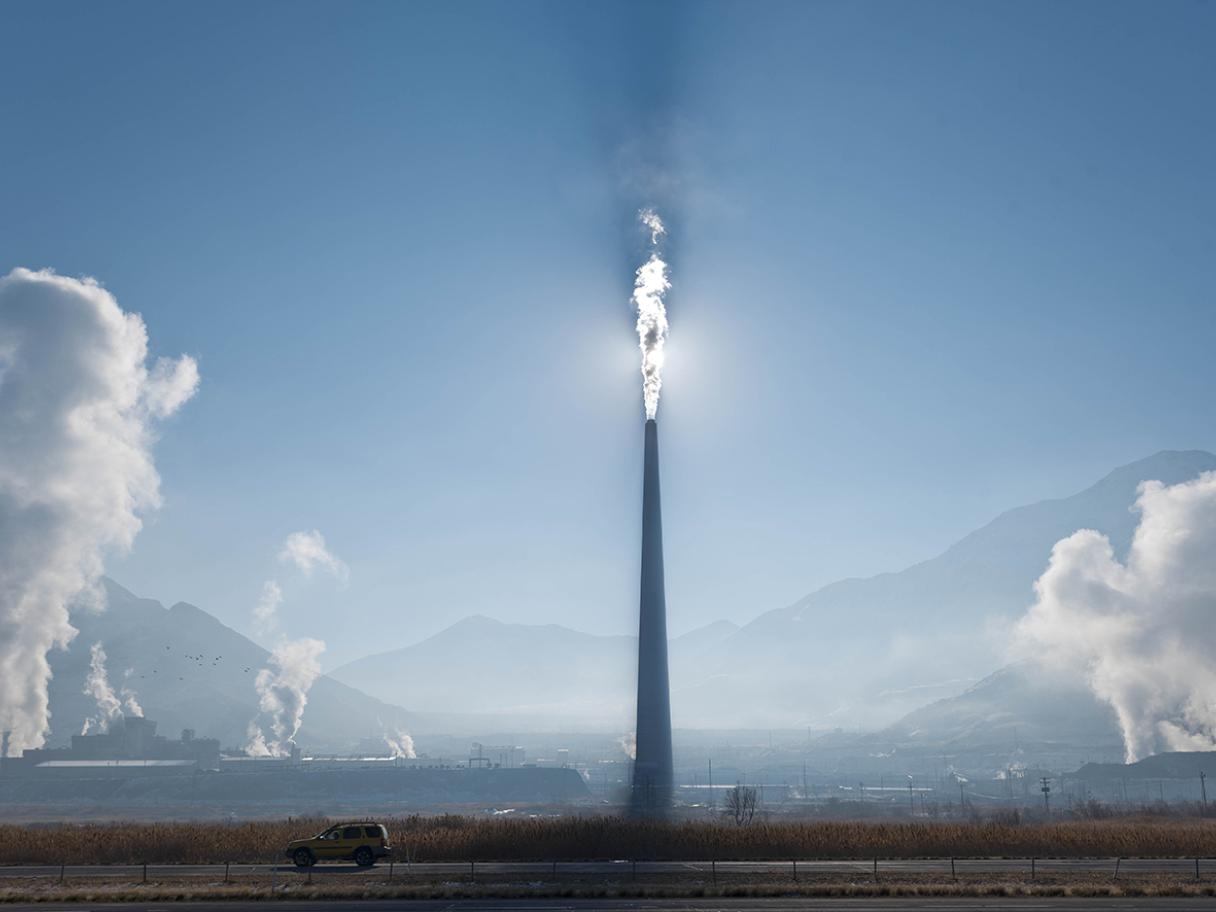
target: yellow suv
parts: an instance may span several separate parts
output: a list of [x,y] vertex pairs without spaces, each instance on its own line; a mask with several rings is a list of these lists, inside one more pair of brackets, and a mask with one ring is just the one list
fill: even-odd
[[361,867],[373,866],[377,859],[389,856],[391,852],[387,830],[383,825],[372,822],[354,823],[340,823],[311,838],[294,840],[288,844],[285,854],[299,867],[307,867],[326,860],[353,860]]

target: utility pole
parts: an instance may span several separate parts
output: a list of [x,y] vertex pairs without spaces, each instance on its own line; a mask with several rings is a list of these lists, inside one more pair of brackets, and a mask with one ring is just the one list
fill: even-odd
[[711,811],[716,809],[716,797],[713,790],[712,765],[712,758],[707,758],[708,766],[708,786],[710,794],[710,803]]
[[914,792],[913,785],[913,777],[910,773],[908,776],[908,785],[910,808],[910,812],[914,814],[915,812]]
[[1040,778],[1041,784],[1040,790],[1043,794],[1045,812],[1050,814],[1050,808],[1049,799],[1051,790],[1050,783],[1051,782],[1050,778],[1045,776]]
[[1200,771],[1199,775],[1201,784],[1201,795],[1202,799],[1201,812],[1201,816],[1206,816],[1206,805],[1207,801],[1206,796],[1206,774],[1204,771]]

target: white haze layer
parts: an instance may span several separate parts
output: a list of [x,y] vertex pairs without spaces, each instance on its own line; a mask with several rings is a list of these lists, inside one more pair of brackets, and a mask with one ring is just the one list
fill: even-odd
[[48,650],[66,647],[77,632],[69,622],[68,603],[79,597],[99,608],[103,600],[98,585],[106,552],[129,550],[141,526],[140,514],[159,506],[159,479],[151,454],[155,421],[171,414],[193,395],[198,385],[197,365],[192,358],[161,359],[149,368],[147,330],[139,315],[122,311],[114,297],[94,281],[18,268],[0,280],[0,501],[0,730],[10,731],[9,753],[42,746],[50,726]]
[[107,732],[112,722],[125,714],[129,716],[142,717],[143,711],[133,691],[124,687],[121,692],[121,699],[109,682],[106,667],[107,656],[101,642],[95,642],[90,649],[90,667],[85,683],[83,693],[94,698],[97,708],[97,714],[86,719],[82,727],[81,734],[88,734],[92,731]]
[[1216,473],[1208,472],[1189,482],[1168,486],[1155,481],[1141,483],[1136,509],[1142,514],[1125,564],[1117,561],[1108,538],[1092,530],[1081,530],[1055,544],[1048,568],[1036,584],[1037,601],[1019,625],[1024,644],[1045,650],[1047,659],[1084,670],[1094,693],[1115,708],[1129,762],[1166,750],[1211,750],[1216,748]]
[[658,214],[653,209],[645,209],[639,215],[640,221],[650,232],[652,251],[647,261],[636,271],[634,292],[631,299],[637,313],[636,327],[642,358],[641,367],[646,418],[652,419],[656,417],[662,382],[662,369],[665,357],[665,345],[668,333],[668,322],[663,298],[671,286],[668,277],[667,264],[660,256],[657,248],[666,230]]
[[259,714],[250,722],[247,730],[248,742],[244,748],[251,756],[284,756],[290,753],[292,745],[301,725],[309,691],[321,671],[319,658],[325,649],[324,641],[308,638],[282,643],[271,653],[267,667],[260,670],[254,682],[259,696]]

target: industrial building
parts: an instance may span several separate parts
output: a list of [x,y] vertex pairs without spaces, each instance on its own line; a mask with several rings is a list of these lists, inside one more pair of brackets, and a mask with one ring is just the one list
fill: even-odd
[[220,761],[220,743],[216,739],[196,738],[193,730],[185,729],[178,740],[171,740],[156,733],[156,722],[139,716],[119,717],[105,733],[73,735],[69,747],[25,750],[20,758],[0,758],[0,777],[26,777],[40,775],[80,775],[119,774],[123,771],[145,774],[186,769],[216,768]]

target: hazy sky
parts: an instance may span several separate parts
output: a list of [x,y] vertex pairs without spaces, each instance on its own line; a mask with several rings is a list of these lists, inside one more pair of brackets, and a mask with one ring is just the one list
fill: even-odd
[[[326,664],[414,641],[469,613],[604,632],[627,632],[636,622],[642,407],[629,295],[643,237],[629,223],[640,204],[657,202],[671,226],[671,336],[660,419],[670,624],[676,633],[723,616],[742,622],[842,576],[873,574],[929,557],[1004,508],[1081,489],[1115,466],[1166,448],[1216,448],[1213,408],[1216,253],[1216,5],[1209,3],[698,3],[0,4],[0,275],[19,265],[95,276],[148,323],[154,353],[197,356],[203,380],[197,397],[164,427],[157,451],[166,503],[110,574],[140,595],[197,603],[244,632],[266,579],[282,582],[285,628],[329,642]],[[314,528],[349,567],[348,580],[298,573],[275,559],[287,534]]]

